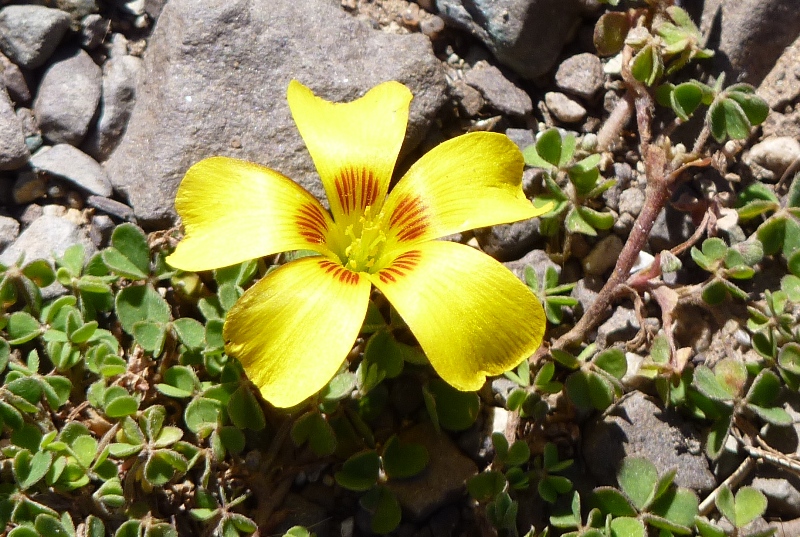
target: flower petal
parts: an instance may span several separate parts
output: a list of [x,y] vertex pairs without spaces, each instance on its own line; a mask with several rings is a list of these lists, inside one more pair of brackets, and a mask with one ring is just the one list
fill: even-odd
[[541,343],[546,324],[542,305],[532,292],[507,269],[490,257],[467,246],[445,241],[435,241],[420,244],[399,256],[390,266],[369,277],[374,285],[384,294],[410,327],[437,373],[448,383],[460,390],[477,390],[482,386],[487,375],[496,375],[514,367],[534,353]]
[[293,117],[310,153],[323,182],[334,219],[339,223],[351,213],[359,215],[367,205],[382,205],[405,134],[411,93],[404,85],[392,81],[383,83],[369,90],[363,97],[348,103],[332,103],[314,95],[311,90],[295,80],[289,86],[287,98]]
[[314,197],[293,181],[274,170],[246,161],[223,157],[212,157],[198,162],[188,170],[178,189],[175,205],[185,227],[186,236],[167,260],[174,267],[191,271],[207,270],[231,265],[247,260],[289,250],[308,249],[327,254],[326,237],[332,226],[330,216]]
[[518,148],[507,136],[497,133],[479,132],[456,137],[437,146],[415,163],[393,189],[386,202],[384,214],[391,229],[387,250],[395,245],[403,247],[466,230],[531,218],[546,212],[550,207],[535,208],[522,191],[521,183],[524,160]]
[[353,346],[365,318],[371,286],[367,279],[323,257],[319,256],[297,259],[269,274],[247,291],[229,311],[224,328],[226,351],[240,361],[248,377],[260,390],[264,398],[276,407],[292,407],[316,393],[330,381]]

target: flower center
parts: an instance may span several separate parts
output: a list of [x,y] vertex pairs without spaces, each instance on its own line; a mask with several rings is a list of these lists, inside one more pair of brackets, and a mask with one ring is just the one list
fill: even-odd
[[373,216],[372,211],[372,206],[367,206],[362,214],[351,224],[347,225],[344,229],[343,243],[345,244],[342,261],[345,267],[356,272],[373,272],[377,269],[375,265],[381,254],[386,241],[386,236],[381,225],[383,219],[382,211]]

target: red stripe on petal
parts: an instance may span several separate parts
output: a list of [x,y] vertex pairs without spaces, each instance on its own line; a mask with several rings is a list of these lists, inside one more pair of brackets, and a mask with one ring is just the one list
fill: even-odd
[[428,227],[428,218],[426,212],[426,207],[420,197],[407,197],[402,199],[394,210],[390,218],[390,226],[397,230],[397,239],[402,242],[416,239],[423,236]]
[[383,283],[395,283],[397,279],[405,276],[418,265],[421,258],[421,252],[414,250],[403,253],[399,256],[387,267],[379,272],[378,276]]
[[299,234],[312,243],[321,244],[325,242],[325,235],[328,230],[328,226],[321,209],[315,205],[309,203],[302,206],[297,212],[295,216],[295,223],[298,229]]
[[324,270],[326,274],[330,274],[344,284],[349,285],[354,285],[358,284],[360,276],[356,273],[338,264],[328,260],[324,259],[319,261],[319,266]]
[[375,203],[379,194],[379,183],[372,170],[365,168],[348,167],[350,168],[342,168],[334,181],[338,201],[343,213],[347,216],[354,211],[362,212],[369,206]]

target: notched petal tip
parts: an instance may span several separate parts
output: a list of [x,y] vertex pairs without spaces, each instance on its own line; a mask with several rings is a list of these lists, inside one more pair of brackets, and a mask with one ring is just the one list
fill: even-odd
[[260,390],[264,398],[276,407],[285,408],[294,406],[321,390],[338,370],[353,345],[364,319],[369,299],[370,284],[367,279],[321,256],[297,259],[270,273],[248,290],[230,310],[223,331],[227,353],[239,360],[248,377]]
[[466,246],[444,241],[421,243],[401,255],[391,264],[377,273],[369,276],[372,282],[387,298],[406,322],[438,374],[447,382],[458,389],[468,391],[480,389],[487,376],[499,374],[512,368],[533,354],[541,344],[546,326],[544,311],[538,299],[520,280],[498,262],[483,253]]

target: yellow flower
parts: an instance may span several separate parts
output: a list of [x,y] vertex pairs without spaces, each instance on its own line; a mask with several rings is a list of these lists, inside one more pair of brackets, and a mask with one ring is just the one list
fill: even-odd
[[510,272],[489,256],[462,244],[433,240],[461,231],[534,217],[549,209],[534,207],[521,190],[523,159],[519,150],[506,136],[495,133],[470,133],[440,144],[415,163],[387,196],[389,184],[406,129],[411,92],[399,82],[383,82],[352,103],[332,103],[321,99],[295,80],[287,88],[290,110],[324,184],[330,207],[330,213],[309,193],[281,173],[249,162],[223,157],[206,158],[189,169],[178,190],[175,204],[187,234],[167,261],[176,268],[191,271],[214,269],[280,252],[304,249],[321,254],[288,262],[253,285],[230,310],[223,329],[227,353],[237,358],[265,399],[277,407],[292,407],[322,389],[339,369],[356,340],[365,317],[372,284],[384,294],[411,329],[436,372],[458,390],[478,390],[488,375],[501,374],[532,354],[540,346],[546,319],[538,299]]

